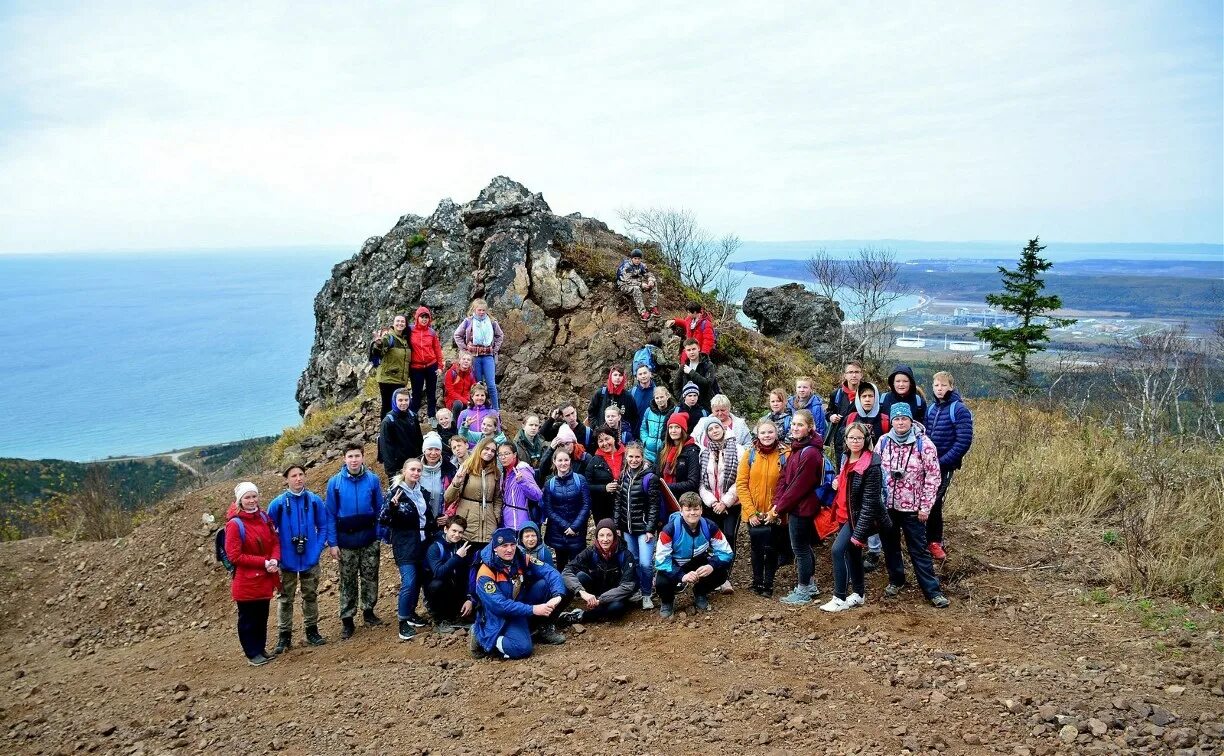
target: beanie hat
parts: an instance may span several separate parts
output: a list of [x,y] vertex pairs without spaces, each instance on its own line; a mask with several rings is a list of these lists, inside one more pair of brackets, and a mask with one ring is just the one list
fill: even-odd
[[518,541],[516,532],[513,528],[503,527],[494,531],[491,540],[491,545],[495,548],[502,545],[509,544],[513,544],[517,545]]
[[894,420],[899,417],[905,417],[913,420],[913,415],[912,410],[908,404],[904,402],[896,402],[890,410],[889,413],[890,418]]
[[688,432],[689,416],[684,413],[674,413],[668,418],[667,423],[669,426],[674,424],[682,427],[686,433]]
[[258,493],[258,489],[256,485],[247,481],[245,481],[238,484],[234,489],[235,502],[240,502],[246,493]]
[[563,443],[577,443],[577,438],[572,429],[566,424],[562,424],[558,430],[554,439],[554,447]]
[[682,399],[691,393],[700,397],[700,389],[695,383],[690,381],[685,384],[682,390],[681,397]]
[[596,524],[596,534],[598,534],[600,530],[607,528],[615,533],[616,529],[615,522],[610,518],[603,518]]
[[431,431],[424,435],[422,449],[424,450],[434,449],[441,450],[443,447],[441,437],[436,431]]
[[642,249],[638,248],[634,248],[630,253],[630,258],[639,258],[643,257]]

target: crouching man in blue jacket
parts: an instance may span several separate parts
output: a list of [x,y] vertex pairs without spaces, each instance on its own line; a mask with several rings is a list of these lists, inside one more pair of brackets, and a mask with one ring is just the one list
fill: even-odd
[[[468,646],[476,658],[488,655],[506,659],[520,659],[530,656],[533,651],[532,621],[547,622],[567,594],[560,573],[550,565],[527,560],[518,545],[517,534],[512,528],[498,528],[481,553],[479,566],[475,571],[474,594],[479,605]],[[564,643],[564,637],[550,624],[539,626],[537,633],[541,641],[552,644]]]

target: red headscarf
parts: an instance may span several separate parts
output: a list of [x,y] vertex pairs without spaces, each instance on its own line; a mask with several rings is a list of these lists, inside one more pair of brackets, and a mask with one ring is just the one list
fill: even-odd
[[[606,382],[606,390],[609,395],[618,396],[623,393],[628,383],[627,375],[621,366],[613,366],[609,370]],[[617,372],[622,376],[622,380],[620,386],[614,386],[611,377],[613,372]]]

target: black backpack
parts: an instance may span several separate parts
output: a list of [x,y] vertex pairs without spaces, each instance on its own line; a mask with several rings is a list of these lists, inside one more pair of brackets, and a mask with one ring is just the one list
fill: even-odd
[[[224,525],[216,532],[214,540],[215,550],[215,555],[217,562],[223,565],[232,579],[236,569],[236,565],[231,562],[226,554],[225,541],[226,528]],[[240,542],[245,539],[245,527],[241,518],[234,518],[237,524]],[[260,513],[264,520],[272,527],[271,522],[266,512],[261,511]]]

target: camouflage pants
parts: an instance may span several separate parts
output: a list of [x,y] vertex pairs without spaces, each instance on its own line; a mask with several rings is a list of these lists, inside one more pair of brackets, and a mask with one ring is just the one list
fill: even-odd
[[292,631],[295,599],[300,585],[302,599],[304,627],[317,626],[319,616],[317,598],[319,574],[320,569],[317,565],[310,570],[299,572],[282,571],[280,595],[278,601],[278,628],[280,633],[288,633]]
[[380,542],[376,541],[365,547],[350,549],[340,548],[340,581],[339,592],[340,614],[341,619],[354,617],[357,611],[358,593],[358,582],[360,576],[360,594],[362,611],[372,610],[377,602],[380,559]]
[[629,281],[621,281],[617,284],[621,291],[630,297],[637,312],[640,313],[648,309],[658,306],[658,289],[657,284],[649,289],[643,289],[640,283]]

